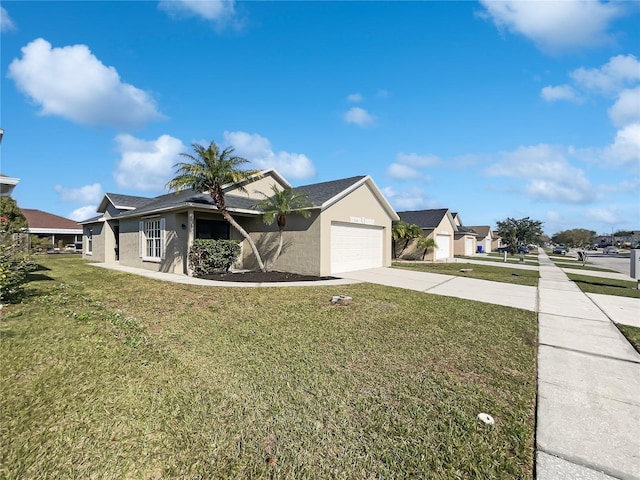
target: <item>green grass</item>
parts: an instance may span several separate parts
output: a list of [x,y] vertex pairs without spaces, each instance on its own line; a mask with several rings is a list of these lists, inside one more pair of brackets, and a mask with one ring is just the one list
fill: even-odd
[[639,354],[640,352],[640,328],[626,325],[622,324],[615,324],[618,328],[629,341]]
[[[440,274],[446,274],[493,281],[531,286],[537,286],[539,277],[538,270],[528,270],[479,264],[463,263],[402,263],[393,263],[393,267]],[[460,272],[460,270],[472,269],[472,271],[466,272]]]
[[596,277],[579,275],[567,273],[568,278],[576,283],[576,284],[583,292],[636,298],[640,298],[640,291],[637,287],[637,282],[633,281],[618,280]]
[[[497,254],[491,253],[486,255],[480,256],[462,256],[456,255],[456,258],[467,259],[505,264],[520,264],[519,256],[507,256],[507,262],[504,262],[503,254]],[[537,256],[533,259],[525,256],[525,260],[524,264],[532,266],[538,266],[539,264]]]
[[[0,321],[1,419],[0,478],[194,478],[289,478],[302,479],[337,478],[353,479],[384,478],[532,478],[536,370],[536,317],[533,312],[367,284],[327,287],[241,288],[198,287],[161,282],[90,266],[76,258],[42,257],[44,268],[28,286],[24,303],[3,308]],[[352,306],[331,306],[329,300],[335,293],[353,296]],[[493,415],[497,423],[488,427],[475,417],[482,411]]]

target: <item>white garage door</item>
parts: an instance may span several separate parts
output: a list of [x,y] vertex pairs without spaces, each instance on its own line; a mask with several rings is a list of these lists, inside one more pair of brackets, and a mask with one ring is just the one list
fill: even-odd
[[343,272],[360,270],[379,267],[383,266],[383,229],[379,227],[353,224],[341,224],[333,223],[331,227],[331,273],[335,274]]
[[490,253],[491,251],[491,239],[486,239],[485,241],[485,245],[484,252],[486,253]]
[[475,252],[474,253],[473,243],[474,243],[472,238],[466,238],[465,241],[465,256],[469,256],[474,254]]
[[450,257],[450,236],[446,235],[438,234],[436,237],[436,242],[437,246],[436,250],[435,255],[436,260],[448,258]]

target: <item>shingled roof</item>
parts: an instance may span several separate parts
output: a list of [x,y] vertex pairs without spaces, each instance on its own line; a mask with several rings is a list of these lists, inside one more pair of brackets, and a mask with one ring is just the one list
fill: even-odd
[[[119,217],[137,216],[143,214],[166,210],[171,210],[196,204],[200,206],[207,206],[215,210],[216,206],[208,193],[201,193],[192,189],[188,189],[159,196],[149,200],[141,207],[131,211],[120,214]],[[226,205],[229,210],[251,210],[257,201],[254,199],[232,195],[225,195],[225,201]]]
[[35,209],[21,209],[22,212],[26,219],[30,233],[42,233],[41,230],[54,230],[63,231],[69,233],[81,233],[82,228],[78,223],[70,219]]
[[401,220],[410,224],[414,224],[424,229],[435,228],[440,224],[447,213],[449,209],[435,209],[412,211],[397,212]]
[[315,207],[320,207],[326,202],[337,196],[366,177],[364,176],[356,176],[354,177],[337,180],[313,184],[297,187],[292,190],[297,193],[305,193],[308,197]]

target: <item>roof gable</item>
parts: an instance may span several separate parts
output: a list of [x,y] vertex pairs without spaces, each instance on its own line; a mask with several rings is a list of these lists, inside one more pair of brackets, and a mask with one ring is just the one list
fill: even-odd
[[100,213],[105,213],[108,207],[108,203],[111,203],[117,210],[131,210],[142,207],[152,200],[152,198],[146,197],[127,195],[112,193],[106,193],[97,210]]

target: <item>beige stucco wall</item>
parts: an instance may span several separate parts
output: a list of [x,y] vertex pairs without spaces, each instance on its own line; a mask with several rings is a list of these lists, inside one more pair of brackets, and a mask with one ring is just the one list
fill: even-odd
[[283,185],[274,178],[271,174],[267,174],[267,175],[252,182],[244,186],[246,193],[237,188],[231,189],[225,192],[229,195],[242,196],[258,200],[262,200],[264,197],[256,192],[260,192],[269,197],[273,195],[272,185],[277,184],[281,189]]
[[472,249],[470,254],[476,254],[476,241],[474,235],[456,235],[454,239],[454,255],[466,255],[465,246],[467,239],[470,239],[473,243]]
[[[299,215],[289,215],[283,235],[283,248],[278,260],[270,267],[275,271],[284,271],[308,275],[320,275],[320,229],[319,210],[313,210],[311,216],[306,219]],[[264,263],[270,262],[278,246],[279,238],[278,229],[275,223],[269,226],[265,225],[260,217],[244,220],[243,225],[250,232]],[[243,260],[244,268],[251,269],[258,269],[255,258],[247,242],[243,242]]]
[[[99,262],[104,262],[105,254],[103,229],[104,231],[104,223],[100,222],[100,223],[89,224],[83,226],[83,258],[89,260]],[[88,253],[88,235],[90,229],[92,232],[92,252]]]
[[365,183],[326,209],[321,215],[321,228],[320,276],[331,275],[331,223],[338,222],[348,224],[366,224],[383,228],[383,266],[390,266],[392,259],[391,229],[392,219],[388,212],[378,200],[370,186]]

